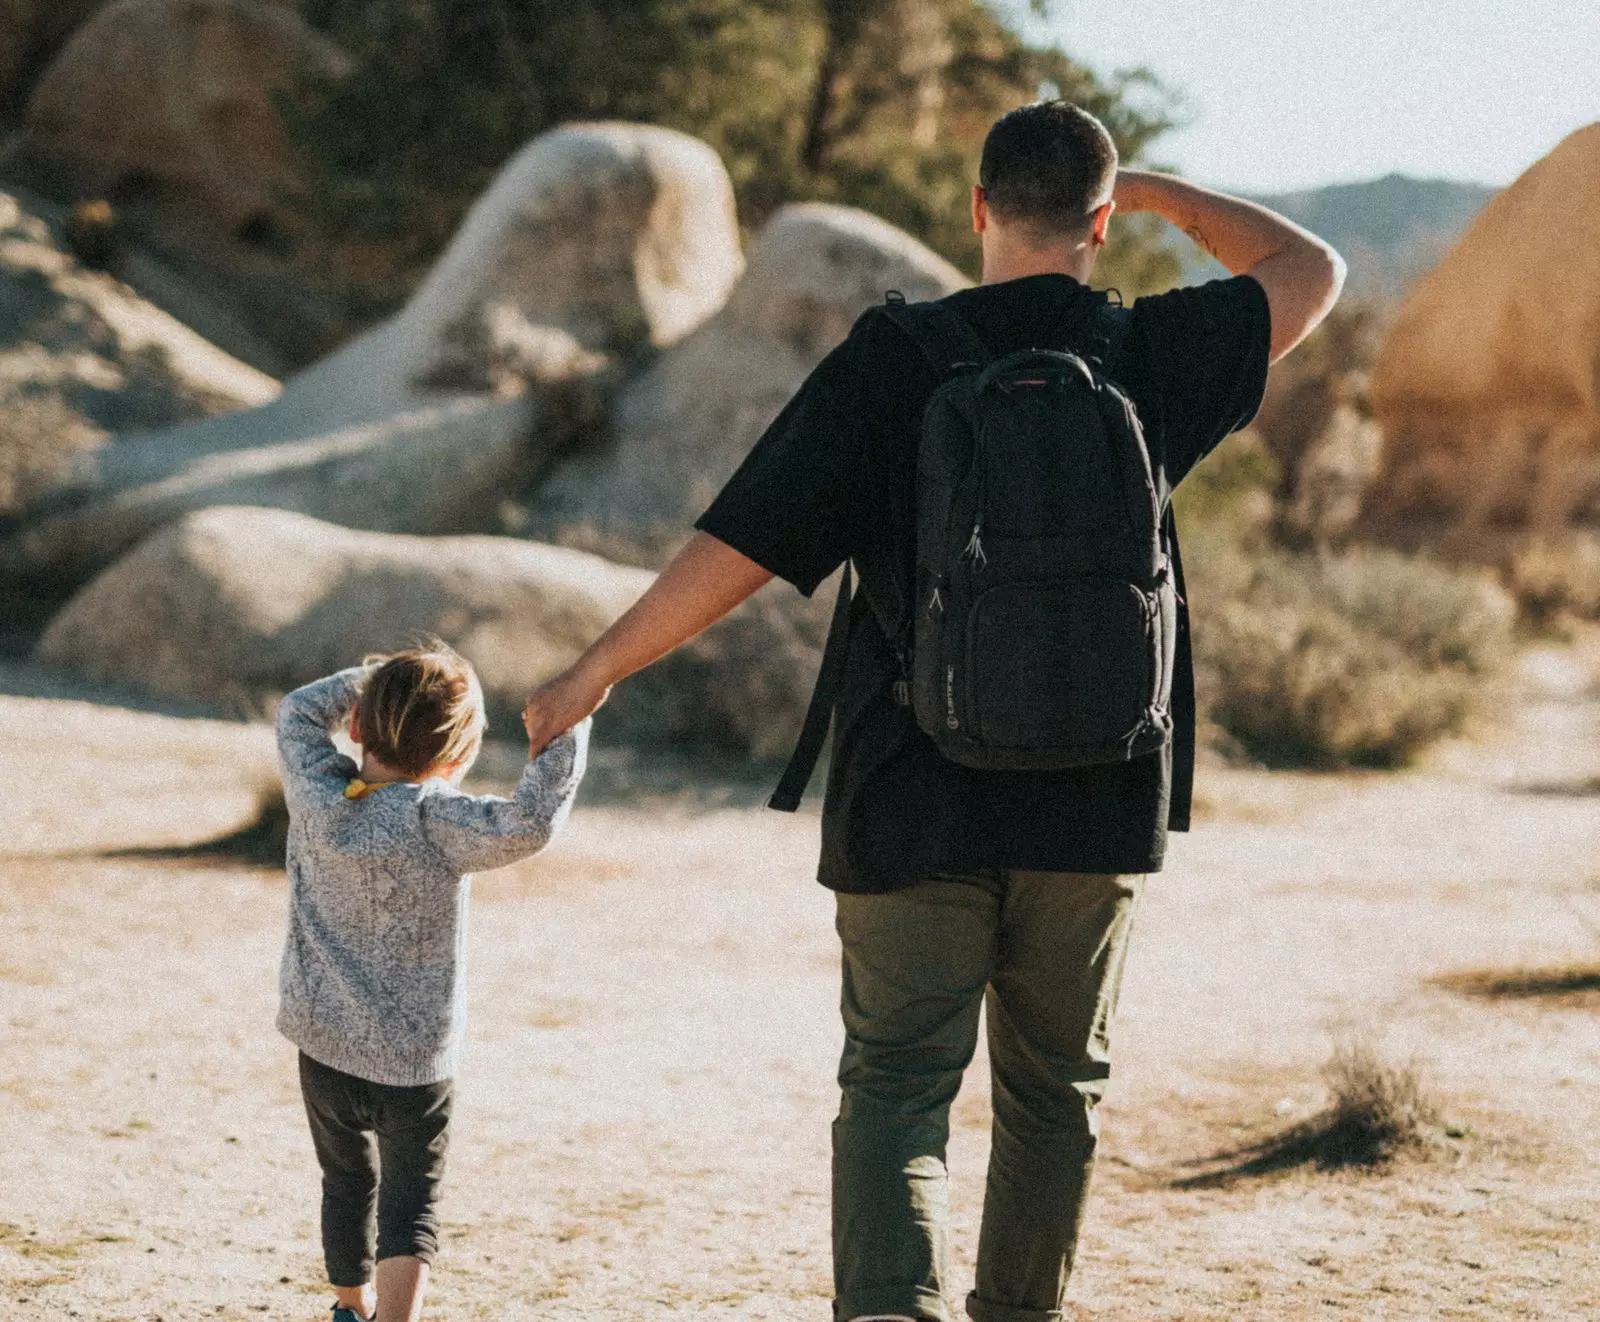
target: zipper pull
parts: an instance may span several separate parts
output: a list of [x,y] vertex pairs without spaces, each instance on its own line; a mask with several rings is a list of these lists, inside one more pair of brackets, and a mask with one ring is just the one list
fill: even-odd
[[892,694],[894,702],[901,707],[908,708],[912,706],[912,686],[911,663],[904,648],[896,647],[896,654],[899,676],[893,683]]
[[963,552],[963,557],[969,559],[977,566],[981,568],[987,564],[987,557],[982,544],[982,523],[980,519],[974,526],[969,542]]

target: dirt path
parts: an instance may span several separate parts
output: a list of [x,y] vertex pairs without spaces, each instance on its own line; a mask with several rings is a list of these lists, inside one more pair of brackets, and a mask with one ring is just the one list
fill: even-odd
[[[1494,1000],[1467,997],[1429,983],[1438,973],[1599,961],[1600,831],[1600,693],[1566,655],[1536,659],[1511,737],[1454,752],[1428,775],[1339,780],[1214,773],[1205,780],[1217,813],[1182,843],[1148,894],[1128,983],[1101,1179],[1073,1296],[1089,1315],[1114,1319],[1592,1318],[1600,1289],[1600,1043],[1594,995]],[[834,1093],[836,966],[829,897],[811,882],[817,821],[739,809],[704,813],[590,806],[550,856],[479,880],[474,918],[474,1017],[446,1215],[449,1229],[430,1316],[452,1319],[827,1318],[827,1156]],[[292,1052],[271,1030],[284,894],[281,874],[222,861],[0,858],[0,1116],[6,1200],[0,1211],[0,1318],[309,1319],[327,1315],[315,1239],[316,1177],[293,1085]],[[1314,1112],[1331,1031],[1367,1025],[1398,1059],[1415,1053],[1459,1138],[1434,1157],[1375,1176],[1298,1171],[1204,1188],[1175,1186],[1209,1157]],[[952,1156],[961,1291],[970,1270],[988,1115],[981,1063],[958,1104]]]

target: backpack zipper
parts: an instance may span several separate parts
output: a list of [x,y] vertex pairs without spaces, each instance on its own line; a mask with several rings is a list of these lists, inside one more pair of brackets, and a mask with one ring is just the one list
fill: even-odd
[[987,557],[982,544],[982,518],[981,513],[974,525],[972,533],[968,543],[962,553],[963,557],[970,560],[976,568],[983,568],[987,563]]

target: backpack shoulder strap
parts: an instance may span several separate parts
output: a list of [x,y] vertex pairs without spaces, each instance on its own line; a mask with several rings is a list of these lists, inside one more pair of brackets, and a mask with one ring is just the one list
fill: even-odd
[[785,812],[795,812],[814,771],[829,731],[834,711],[843,690],[849,639],[853,586],[852,565],[846,559],[830,628],[814,690],[794,753],[768,803],[768,808]]
[[1102,368],[1108,368],[1117,358],[1132,329],[1134,315],[1131,309],[1108,300],[1098,310],[1095,317],[1095,356]]
[[951,374],[961,370],[986,366],[993,358],[969,323],[941,300],[912,304],[892,294],[878,310],[914,341],[941,374]]
[[1114,442],[1127,510],[1141,543],[1149,547],[1153,564],[1161,561],[1162,503],[1140,422],[1131,400],[1105,370],[1115,360],[1132,327],[1132,311],[1108,302],[1093,313],[1091,363],[1102,380],[1097,393],[1103,418]]

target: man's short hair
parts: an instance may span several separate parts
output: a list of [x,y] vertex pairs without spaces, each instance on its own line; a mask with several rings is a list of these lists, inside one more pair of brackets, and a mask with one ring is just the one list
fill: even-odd
[[1002,223],[1026,228],[1042,240],[1083,232],[1100,205],[1111,199],[1118,163],[1116,146],[1103,124],[1089,112],[1063,100],[1046,100],[1020,107],[1003,116],[990,130],[983,149],[979,180],[989,207]]

